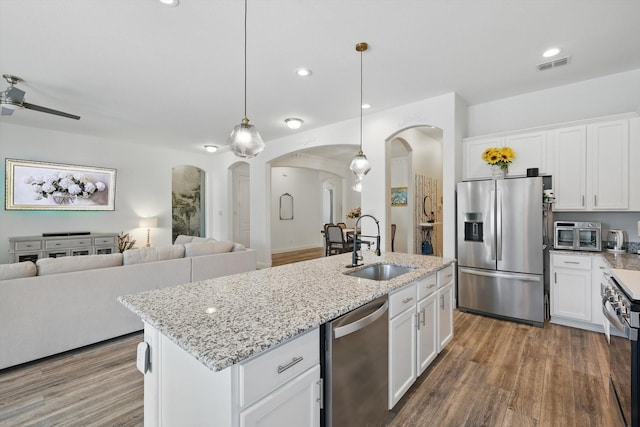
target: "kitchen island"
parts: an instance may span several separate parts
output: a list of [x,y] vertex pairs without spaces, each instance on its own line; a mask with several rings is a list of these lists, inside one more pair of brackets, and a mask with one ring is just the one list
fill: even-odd
[[[171,420],[181,420],[182,425],[195,425],[205,419],[209,420],[208,425],[232,426],[252,424],[242,414],[246,408],[260,405],[255,400],[266,395],[261,391],[271,380],[277,388],[297,375],[313,371],[313,367],[319,365],[319,326],[373,300],[453,264],[456,260],[388,252],[379,257],[365,251],[363,264],[384,263],[415,267],[409,272],[387,281],[376,281],[344,275],[351,260],[351,253],[271,268],[120,297],[119,301],[140,317],[145,322],[145,341],[150,348],[148,370],[145,376],[145,425],[172,425]],[[300,352],[312,351],[304,360],[284,367],[284,377],[277,379],[261,378],[261,362],[269,355],[294,344],[301,344]],[[310,399],[321,399],[320,388],[311,389],[307,380],[307,386],[287,392]],[[319,379],[319,368],[312,376]]]

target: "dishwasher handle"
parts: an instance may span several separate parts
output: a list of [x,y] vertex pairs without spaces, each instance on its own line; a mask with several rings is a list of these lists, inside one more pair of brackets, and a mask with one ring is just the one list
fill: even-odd
[[386,299],[380,306],[377,310],[363,318],[359,319],[356,321],[340,327],[334,329],[334,340],[345,336],[360,330],[371,324],[377,320],[388,311],[388,302]]

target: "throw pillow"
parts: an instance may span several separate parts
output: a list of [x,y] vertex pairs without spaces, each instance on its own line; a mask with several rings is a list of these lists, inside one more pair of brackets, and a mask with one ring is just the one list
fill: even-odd
[[36,266],[32,261],[26,261],[17,263],[0,265],[0,280],[7,280],[35,276],[37,271]]
[[212,254],[216,254],[230,252],[234,246],[234,242],[226,240],[224,241],[198,242],[193,243],[189,243],[185,245],[185,257],[192,257]]

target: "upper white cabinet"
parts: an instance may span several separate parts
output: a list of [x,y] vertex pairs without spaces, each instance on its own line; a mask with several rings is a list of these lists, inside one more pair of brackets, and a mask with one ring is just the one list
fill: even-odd
[[615,117],[587,120],[568,126],[556,125],[520,132],[510,132],[505,134],[468,138],[463,141],[463,180],[487,179],[491,177],[491,168],[482,159],[481,154],[487,147],[510,146],[517,156],[509,167],[508,176],[526,176],[527,168],[538,168],[540,175],[552,175],[555,198],[554,211],[618,211],[623,210],[640,211],[640,186],[629,185],[640,180],[640,171],[629,166],[640,161],[640,118],[628,114]]
[[554,132],[553,146],[556,160],[553,183],[556,200],[554,211],[601,210],[629,210],[629,121],[625,119],[559,129]]
[[508,146],[514,150],[516,157],[509,166],[508,171],[509,176],[526,176],[527,168],[538,168],[540,174],[548,174],[547,159],[547,131],[525,133],[465,140],[463,145],[464,157],[463,180],[485,179],[491,177],[491,168],[482,158],[483,151],[490,147],[499,147]]

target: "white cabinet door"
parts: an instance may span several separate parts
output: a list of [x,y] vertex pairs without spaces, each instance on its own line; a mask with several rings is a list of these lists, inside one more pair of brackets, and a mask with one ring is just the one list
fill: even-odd
[[586,126],[576,126],[555,130],[552,135],[553,147],[555,154],[555,166],[553,174],[553,187],[556,200],[553,206],[553,211],[573,211],[586,209],[585,199],[586,195],[586,166],[587,162],[586,141]]
[[454,286],[454,282],[453,282],[437,290],[438,302],[439,305],[438,310],[438,353],[453,339],[453,316]]
[[278,427],[287,426],[318,427],[320,423],[320,367],[317,365],[257,402],[240,413],[240,427]]
[[485,179],[491,177],[491,168],[482,158],[482,154],[487,148],[494,147],[499,147],[503,146],[504,137],[489,137],[481,139],[468,141],[463,141],[463,180]]
[[605,318],[602,312],[602,307],[600,303],[601,299],[601,285],[603,281],[603,273],[608,269],[603,258],[599,256],[594,256],[592,265],[591,276],[592,303],[591,318],[592,323],[598,326],[602,326]]
[[551,311],[552,318],[556,316],[568,319],[590,322],[592,308],[591,304],[592,296],[591,265],[591,258],[584,256],[573,256],[561,254],[551,254]]
[[437,304],[437,293],[432,293],[431,295],[421,300],[417,306],[418,320],[417,347],[417,376],[421,375],[438,354],[437,331],[437,317],[438,313]]
[[538,168],[540,174],[545,174],[548,172],[547,167],[547,134],[544,130],[539,132],[513,135],[505,136],[504,145],[512,148],[516,156],[514,160],[509,166],[509,176],[526,176],[526,170],[529,168]]
[[389,410],[393,407],[416,380],[416,314],[415,305],[410,309],[408,309],[390,320],[389,329]]
[[591,210],[615,210],[628,209],[629,205],[629,120],[618,120],[614,121],[592,124],[587,126],[587,134],[589,161],[587,170],[588,184],[592,190],[587,203]]

